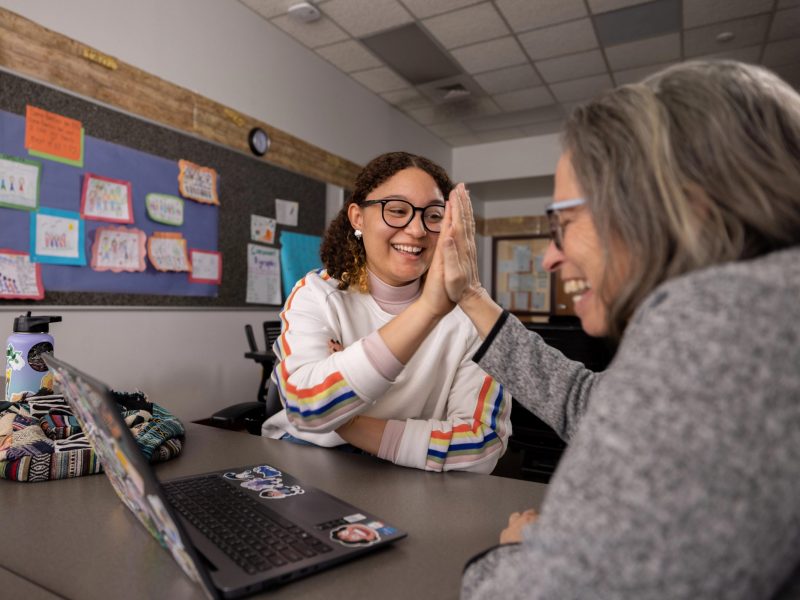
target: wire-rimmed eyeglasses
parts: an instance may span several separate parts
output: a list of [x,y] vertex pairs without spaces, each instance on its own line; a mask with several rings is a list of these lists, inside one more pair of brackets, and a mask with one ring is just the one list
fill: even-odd
[[586,201],[582,198],[576,198],[555,202],[549,205],[546,209],[546,214],[548,219],[550,232],[551,237],[556,247],[559,251],[563,251],[563,245],[564,229],[558,215],[560,211],[583,205]]
[[445,210],[444,203],[431,204],[425,207],[417,207],[405,200],[394,198],[383,198],[385,199],[366,200],[360,204],[364,206],[369,206],[381,203],[382,209],[382,218],[387,225],[393,228],[401,229],[409,225],[414,218],[416,212],[421,212],[423,226],[428,232],[437,233],[441,231]]

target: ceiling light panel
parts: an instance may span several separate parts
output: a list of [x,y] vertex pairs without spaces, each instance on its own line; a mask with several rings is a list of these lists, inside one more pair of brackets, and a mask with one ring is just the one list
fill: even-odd
[[461,74],[461,70],[451,58],[437,46],[434,42],[415,22],[401,27],[364,38],[360,41],[388,65],[412,84],[418,85]]
[[653,37],[664,34],[681,31],[681,9],[679,0],[655,0],[647,3],[594,16],[594,24],[600,44],[604,46],[611,46]]
[[599,14],[605,12],[626,8],[652,1],[650,0],[588,0],[589,8],[593,14]]
[[612,70],[619,70],[672,61],[680,59],[681,49],[680,33],[675,33],[605,48],[605,55]]

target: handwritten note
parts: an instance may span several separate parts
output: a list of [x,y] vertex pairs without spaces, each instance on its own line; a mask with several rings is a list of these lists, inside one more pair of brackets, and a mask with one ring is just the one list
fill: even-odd
[[197,165],[185,160],[179,160],[179,188],[181,195],[192,200],[202,203],[218,205],[220,204],[217,194],[217,174],[214,169]]
[[184,218],[184,200],[175,196],[164,194],[150,193],[146,195],[145,201],[147,213],[149,218],[156,222],[168,225],[179,226],[183,224]]
[[82,161],[83,151],[83,129],[80,121],[66,117],[28,105],[26,111],[25,147],[31,152],[50,157],[63,159],[67,161]]
[[260,246],[255,244],[248,244],[247,285],[246,302],[251,303],[279,305],[281,301],[280,253],[278,249]]
[[275,210],[277,223],[290,226],[297,226],[298,222],[299,208],[299,202],[280,199],[275,199]]

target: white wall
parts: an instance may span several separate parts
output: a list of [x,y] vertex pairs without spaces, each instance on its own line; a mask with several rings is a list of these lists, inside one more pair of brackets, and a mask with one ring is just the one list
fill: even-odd
[[365,88],[235,0],[71,0],[64,2],[49,0],[0,0],[0,6],[166,80],[201,94],[359,164],[364,164],[377,155],[390,150],[405,150],[428,156],[449,170],[451,166],[451,152],[449,146]]

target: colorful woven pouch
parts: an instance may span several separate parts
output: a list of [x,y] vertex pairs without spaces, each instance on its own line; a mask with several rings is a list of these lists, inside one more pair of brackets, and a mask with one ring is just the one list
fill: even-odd
[[[63,397],[52,395],[28,397],[19,402],[5,404],[0,416],[0,478],[29,482],[76,477],[101,472],[102,468],[94,451]],[[179,454],[183,445],[185,430],[179,420],[157,404],[147,402],[145,394],[112,392],[125,421],[145,457],[152,463],[168,460]]]

